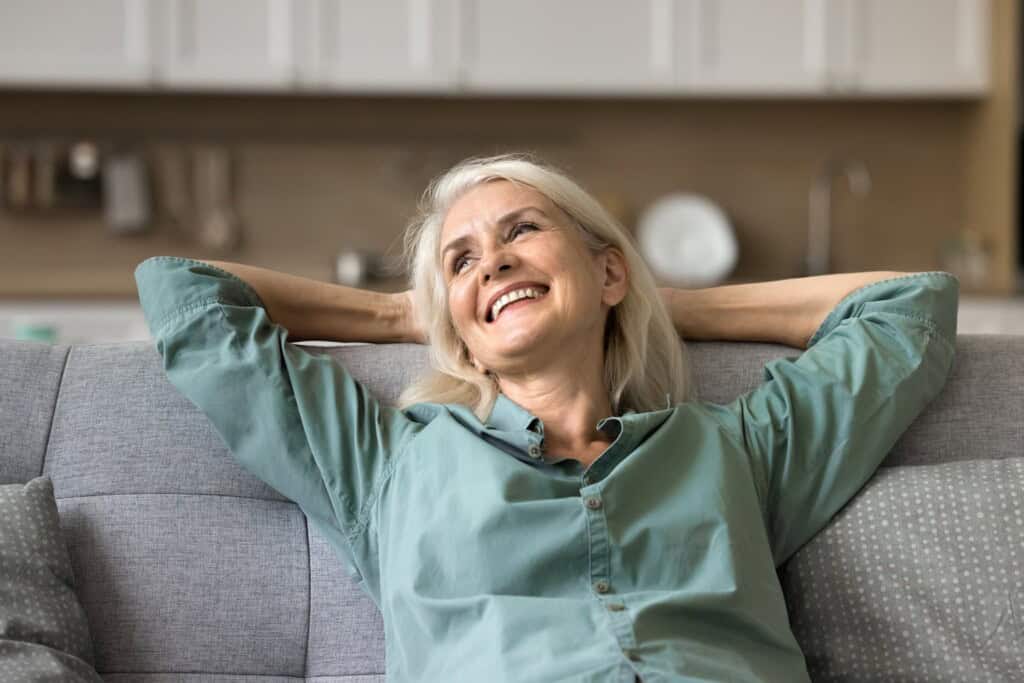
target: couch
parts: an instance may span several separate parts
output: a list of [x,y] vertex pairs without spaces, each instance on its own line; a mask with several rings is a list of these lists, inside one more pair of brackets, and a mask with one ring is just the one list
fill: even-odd
[[[239,466],[204,416],[166,380],[157,350],[148,342],[69,346],[0,339],[0,484],[26,483],[42,475],[50,479],[73,572],[73,588],[86,616],[94,670],[108,683],[184,681],[315,681],[327,683],[384,681],[383,623],[373,601],[350,581],[339,560],[294,504]],[[819,534],[779,569],[792,625],[815,681],[1024,681],[1024,336],[959,335],[953,374],[944,389],[903,435],[875,475]],[[762,381],[765,362],[801,351],[772,343],[688,342],[700,399],[725,403]],[[414,345],[306,346],[310,353],[328,353],[384,401],[393,402],[401,386],[427,365],[426,348]]]

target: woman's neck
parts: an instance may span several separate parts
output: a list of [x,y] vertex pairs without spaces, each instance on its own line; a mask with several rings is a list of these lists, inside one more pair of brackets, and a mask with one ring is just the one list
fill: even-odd
[[544,453],[584,461],[590,464],[611,440],[606,433],[596,428],[597,422],[612,414],[609,397],[599,372],[581,373],[571,370],[564,373],[551,373],[525,378],[502,378],[499,382],[503,394],[541,419],[544,425]]

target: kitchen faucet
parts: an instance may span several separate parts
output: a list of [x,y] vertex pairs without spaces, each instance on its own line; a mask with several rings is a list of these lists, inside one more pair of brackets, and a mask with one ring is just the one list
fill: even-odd
[[862,197],[867,195],[871,188],[871,178],[864,163],[860,161],[846,161],[833,159],[825,162],[813,182],[809,191],[808,234],[808,248],[804,267],[806,276],[831,273],[830,253],[831,239],[831,196],[833,177],[842,174],[846,176],[852,192]]

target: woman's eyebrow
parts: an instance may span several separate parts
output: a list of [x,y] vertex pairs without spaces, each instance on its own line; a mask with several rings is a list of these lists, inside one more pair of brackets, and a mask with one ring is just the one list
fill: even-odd
[[[539,207],[528,206],[516,209],[504,215],[497,221],[497,225],[501,225],[509,223],[532,211],[538,213],[543,216],[548,217]],[[459,237],[451,241],[442,249],[441,256],[443,261],[448,251],[460,248],[470,241],[471,237],[467,234]]]
[[498,220],[499,225],[505,224],[514,221],[526,213],[533,211],[547,217],[543,210],[537,207],[531,206],[527,206],[511,211]]

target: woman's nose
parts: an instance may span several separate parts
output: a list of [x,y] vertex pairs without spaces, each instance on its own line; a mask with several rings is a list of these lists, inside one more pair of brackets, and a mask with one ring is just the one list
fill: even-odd
[[480,271],[483,283],[487,283],[493,276],[499,272],[507,270],[511,268],[514,257],[505,250],[498,250],[481,264]]

